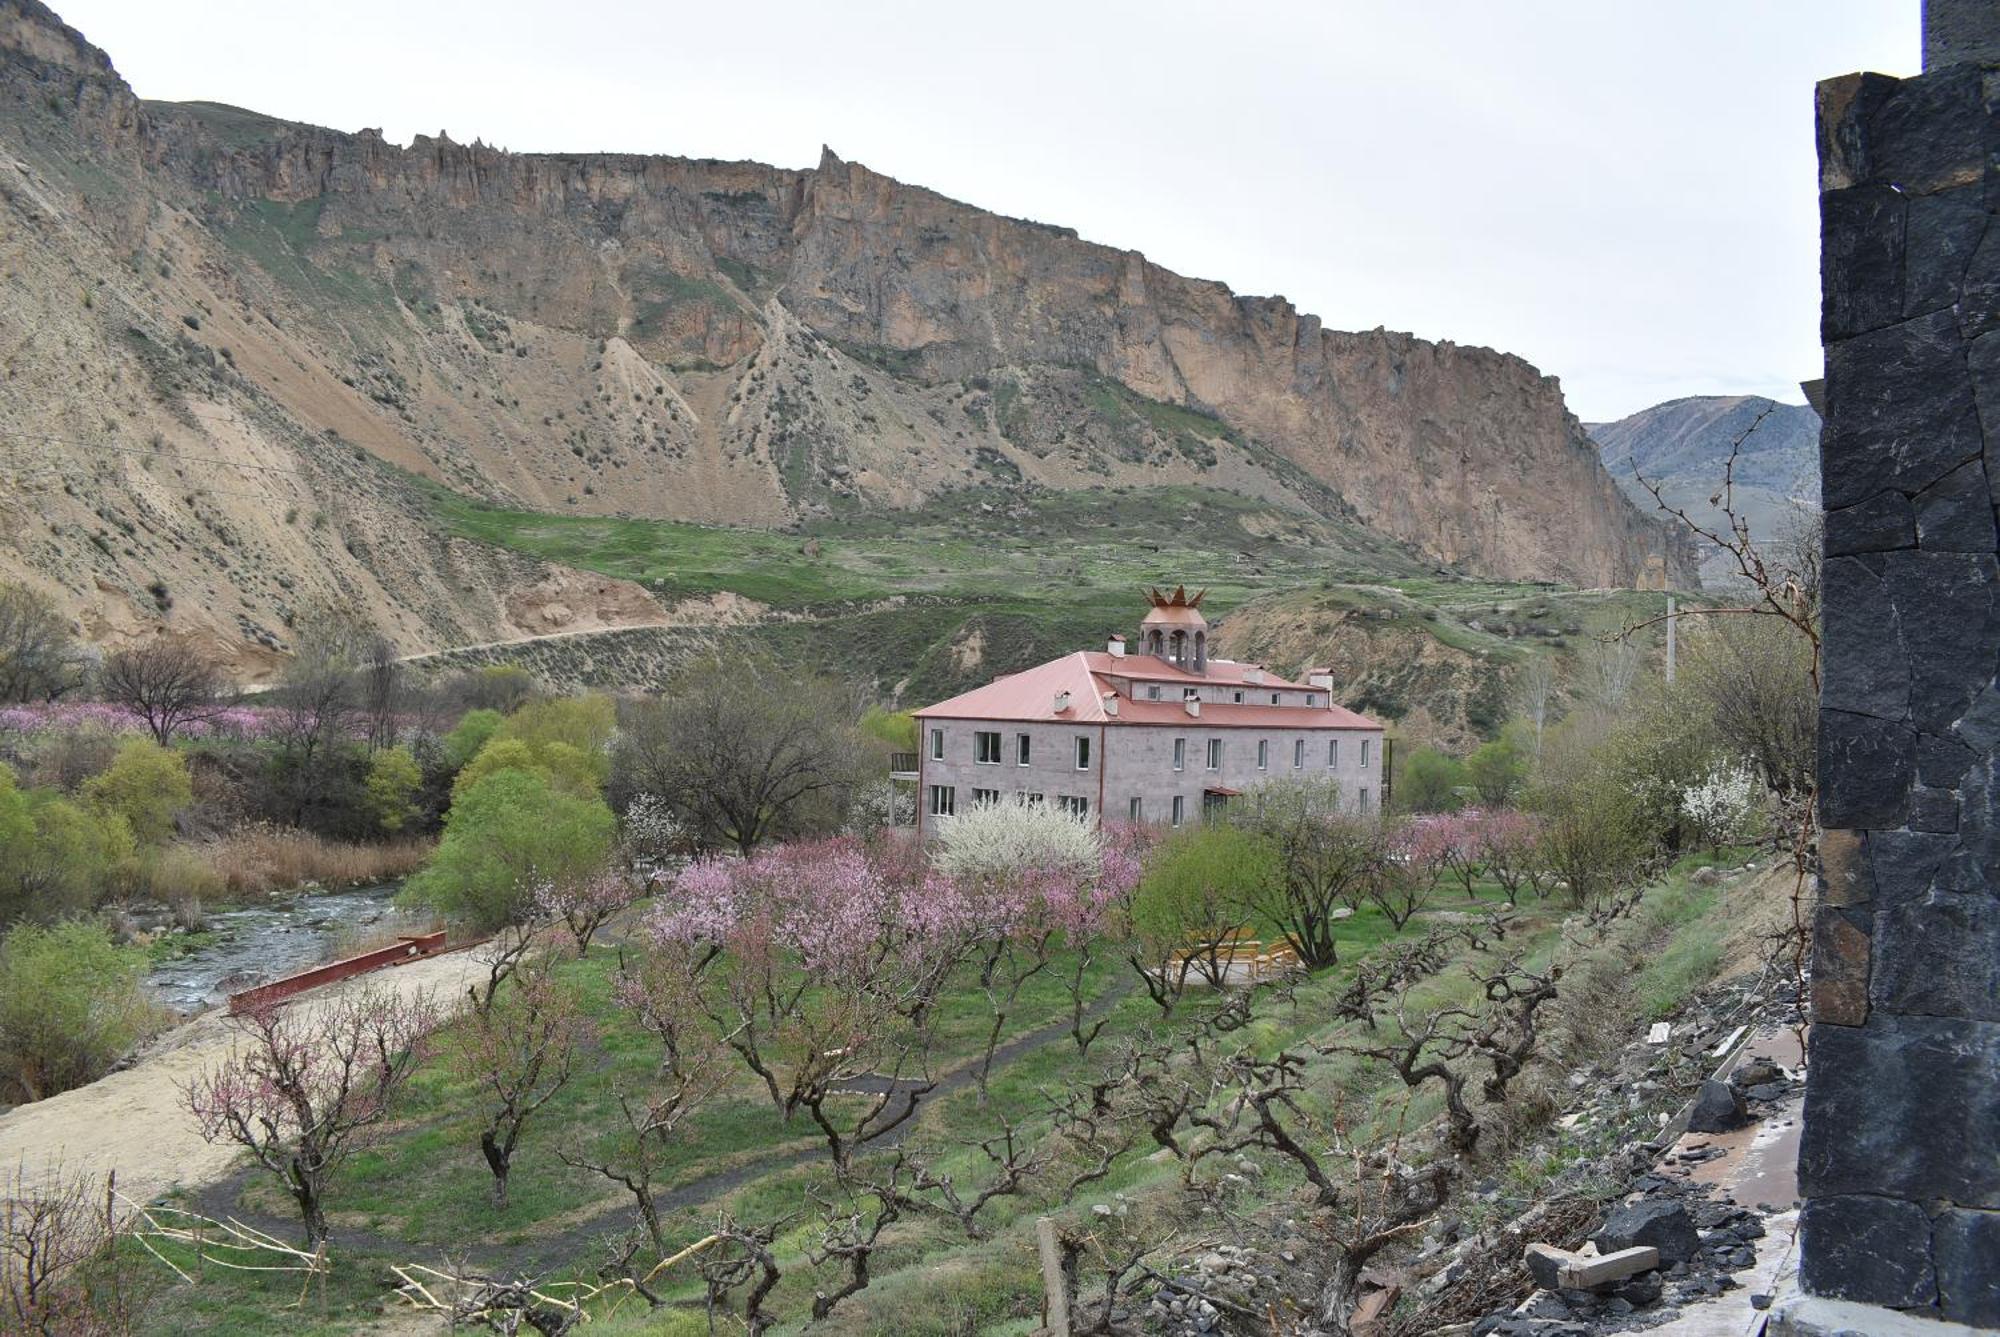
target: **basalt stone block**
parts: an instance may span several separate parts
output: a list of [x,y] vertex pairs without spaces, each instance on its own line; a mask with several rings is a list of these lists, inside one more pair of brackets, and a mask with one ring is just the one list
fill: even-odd
[[1866,904],[1874,899],[1874,881],[1861,833],[1850,830],[1823,830],[1820,842],[1820,860],[1822,903],[1829,906],[1852,906]]
[[1828,344],[1894,323],[1905,316],[1904,246],[1909,197],[1887,185],[1868,184],[1821,195],[1822,341]]
[[1939,877],[1940,887],[1964,895],[2000,896],[2000,757],[1989,753],[1969,768],[1959,790],[1961,806],[1956,848],[1947,859]]
[[1961,329],[1967,336],[2000,326],[2000,308],[1990,304],[2000,300],[2000,235],[1992,240],[1993,253],[1985,259],[1995,286],[1972,301],[1970,274],[1990,217],[1986,211],[1983,183],[1909,200],[1906,213],[1904,263],[1904,314],[1912,316],[1957,305]]
[[1822,437],[1823,496],[1829,508],[1850,506],[1888,487],[1914,494],[1980,453],[1983,441],[1965,349],[1951,311],[1941,311],[1834,343],[1827,348],[1827,419]]
[[1800,1223],[1802,1238],[1800,1282],[1810,1294],[1896,1308],[1912,1308],[1936,1303],[1937,1280],[1930,1252],[1930,1221],[1918,1205],[1889,1198],[1855,1195],[1812,1199],[1803,1207]]
[[1899,721],[1909,715],[1911,684],[1911,650],[1905,646],[1893,593],[1881,574],[1881,557],[1845,557],[1826,560],[1823,569],[1823,612],[1822,707]]
[[[2000,564],[1992,554],[1935,553],[1911,551],[1852,561],[1880,562],[1882,584],[1896,610],[1900,634],[1910,651],[1909,705],[1912,719],[1926,731],[1943,733],[1960,720],[1993,676],[2000,631]],[[1834,624],[1829,593],[1828,629]]]
[[1854,505],[1826,513],[1824,534],[1825,554],[1829,557],[1911,548],[1916,546],[1916,520],[1914,507],[1903,493],[1891,490],[1882,492]]
[[1740,1094],[1726,1082],[1709,1079],[1702,1083],[1692,1104],[1687,1125],[1688,1132],[1719,1133],[1741,1128],[1749,1120]]
[[1959,796],[1954,790],[1929,787],[1919,784],[1912,788],[1908,824],[1914,830],[1933,833],[1950,833],[1957,829],[1959,817]]
[[1947,834],[1918,832],[1910,830],[1871,831],[1867,840],[1867,854],[1875,900],[1886,905],[1919,898],[1929,893],[1934,885],[1939,871],[1953,850],[1954,838]]
[[2000,744],[2000,681],[1989,681],[1971,705],[1955,724],[1951,732],[1968,748],[1976,754],[1992,753]]
[[1869,1008],[1869,970],[1871,942],[1868,934],[1835,908],[1822,906],[1814,916],[1810,985],[1811,1016],[1815,1025],[1860,1026],[1866,1021]]
[[1955,788],[1976,756],[1971,748],[1952,738],[1927,733],[1919,738],[1917,754],[1918,781],[1924,785],[1942,788]]
[[[1985,440],[1994,444],[1987,452],[1988,463],[2000,464],[2000,329],[1973,339],[1967,347],[1966,361]],[[1988,468],[1989,487],[2000,488],[2000,468]],[[2000,506],[2000,490],[1994,493],[1995,504]]]
[[1914,775],[1915,731],[1905,724],[1836,709],[1822,709],[1818,753],[1820,782],[1819,799],[1822,826],[1884,829],[1902,825],[1907,815],[1910,789]]
[[1937,893],[1886,908],[1878,914],[1873,936],[1873,968],[1870,992],[1873,1006],[1893,1012],[2000,1022],[2000,901],[1990,897]]
[[1929,553],[1934,551],[1991,554],[1998,548],[1992,498],[1983,462],[1973,459],[1916,496],[1914,506],[1920,547]]
[[1857,73],[1823,80],[1816,89],[1816,123],[1820,163],[1820,185],[1823,192],[1850,187],[1868,178],[1872,167],[1868,129],[1878,109],[1898,92],[1902,81],[1892,77],[1873,73]]
[[1809,1069],[1798,1165],[1801,1189],[1811,1199],[1847,1194],[1880,1193],[1912,1200],[1937,1200],[1981,1208],[2000,1208],[2000,1026],[1990,1022],[1893,1014],[1876,1008],[1863,1027],[1817,1026],[1808,1035]]
[[1933,1252],[1941,1312],[1945,1319],[1978,1327],[2000,1329],[2000,1212],[1946,1210],[1933,1223]]
[[[1977,222],[1945,216],[1931,217],[1932,212],[1944,213],[1960,191],[1920,202],[1925,208],[1925,226],[1937,229],[1925,242],[1926,253],[1915,275],[1906,274],[1906,313],[1913,315],[1955,302],[1962,336],[1971,339],[2000,328],[2000,229],[1991,225],[1993,216],[1980,211]],[[1974,228],[1970,253],[1960,256],[1957,249],[1965,243],[1957,230]],[[1954,264],[1960,268],[1955,280],[1949,272]]]
[[1918,196],[1983,182],[1987,132],[1982,70],[1976,66],[1962,66],[1904,80],[1873,110],[1866,127],[1869,178]]
[[1689,1261],[1700,1252],[1700,1237],[1685,1206],[1676,1201],[1654,1198],[1621,1205],[1612,1209],[1602,1226],[1591,1238],[1600,1254],[1612,1254],[1637,1247],[1650,1246],[1657,1250],[1659,1264]]

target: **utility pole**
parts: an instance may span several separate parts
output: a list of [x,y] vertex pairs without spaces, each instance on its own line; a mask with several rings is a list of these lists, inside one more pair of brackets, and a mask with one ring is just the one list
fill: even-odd
[[1670,594],[1667,599],[1665,681],[1670,687],[1675,681],[1677,649],[1676,630],[1677,626],[1676,599]]

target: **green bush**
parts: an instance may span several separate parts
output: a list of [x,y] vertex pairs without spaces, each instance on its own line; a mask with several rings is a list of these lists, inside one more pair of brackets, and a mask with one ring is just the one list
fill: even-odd
[[105,929],[91,921],[73,920],[50,927],[24,924],[13,929],[0,944],[0,1074],[24,1100],[40,1099],[94,1080],[145,1034],[153,1018],[140,986],[147,963],[144,951],[113,945]]
[[603,800],[566,793],[533,770],[508,769],[483,777],[457,796],[446,822],[442,840],[427,866],[407,883],[404,900],[463,919],[482,929],[496,928],[519,917],[538,882],[576,882],[597,868],[610,852],[616,818]]
[[186,759],[150,740],[133,739],[123,744],[108,769],[84,783],[79,792],[93,808],[122,816],[135,840],[144,845],[160,845],[174,834],[174,818],[194,801]]
[[364,785],[369,809],[383,834],[395,834],[403,830],[418,814],[416,798],[423,781],[423,772],[412,752],[406,746],[382,749],[373,755]]
[[462,769],[485,747],[504,721],[504,716],[495,709],[475,709],[467,712],[443,738],[443,749],[447,765],[454,770]]

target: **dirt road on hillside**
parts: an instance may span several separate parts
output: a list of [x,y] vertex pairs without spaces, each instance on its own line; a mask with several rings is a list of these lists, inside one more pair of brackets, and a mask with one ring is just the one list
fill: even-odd
[[[193,1188],[224,1178],[239,1154],[237,1146],[204,1142],[182,1102],[181,1087],[233,1051],[239,1035],[221,1008],[166,1033],[130,1067],[84,1087],[17,1108],[0,1117],[0,1175],[21,1167],[32,1182],[56,1168],[100,1178],[115,1169],[119,1190],[134,1201],[147,1202],[178,1185]],[[382,971],[308,993],[288,1006],[316,1009],[348,991],[389,986],[407,995],[431,988],[442,1006],[455,1006],[475,977],[485,974],[472,951],[459,951]]]

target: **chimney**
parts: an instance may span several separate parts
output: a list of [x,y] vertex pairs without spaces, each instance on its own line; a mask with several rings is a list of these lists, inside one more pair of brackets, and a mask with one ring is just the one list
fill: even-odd
[[1060,714],[1070,710],[1071,696],[1067,690],[1055,694],[1052,707],[1053,713]]
[[1118,714],[1118,698],[1115,692],[1103,694],[1101,705],[1106,715],[1115,718]]
[[1189,716],[1198,718],[1201,713],[1201,700],[1197,697],[1189,697],[1184,700],[1184,708]]
[[1333,684],[1333,676],[1330,668],[1320,667],[1307,669],[1306,676],[1306,681],[1309,686],[1330,692]]
[[1261,685],[1264,680],[1264,675],[1260,666],[1252,666],[1246,669],[1243,676],[1246,683],[1252,685]]
[[1125,638],[1118,634],[1113,634],[1109,639],[1107,650],[1112,657],[1123,657],[1126,652],[1126,645]]

